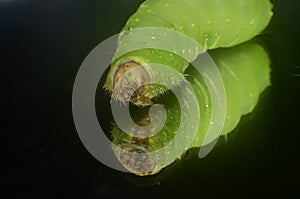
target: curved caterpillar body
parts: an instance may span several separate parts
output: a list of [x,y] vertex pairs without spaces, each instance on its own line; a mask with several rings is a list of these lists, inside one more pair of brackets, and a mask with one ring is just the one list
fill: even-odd
[[271,8],[272,6],[269,0],[180,0],[148,0],[143,3],[135,14],[132,15],[123,29],[123,31],[144,27],[161,27],[176,30],[186,34],[201,44],[206,50],[221,47],[230,47],[245,42],[262,31],[269,22],[270,18],[272,15]]
[[[177,55],[175,51],[184,53],[199,54],[204,51],[221,47],[229,47],[237,45],[252,38],[258,34],[266,27],[270,20],[272,15],[272,5],[269,0],[171,0],[148,0],[143,3],[136,12],[130,17],[122,31],[130,31],[140,28],[151,27],[166,28],[181,32],[197,41],[203,49],[195,49],[192,47],[180,45],[173,41],[175,44],[174,53],[166,52],[159,49],[141,49],[129,52],[122,56],[118,56],[113,62],[106,84],[106,88],[110,91],[115,91],[119,90],[115,86],[113,78],[113,74],[123,67],[119,66],[130,57],[134,61],[140,64],[149,63],[160,63],[164,65],[170,66],[182,73],[188,67],[188,62]],[[126,34],[119,38],[119,51],[128,49],[130,44],[134,43],[145,42],[146,36],[139,38]],[[159,40],[160,35],[155,34],[148,36]],[[148,88],[147,93],[157,92],[156,89]],[[135,103],[139,105],[147,104],[147,99],[143,101]],[[154,95],[149,96],[148,98],[162,94],[159,92]],[[121,96],[118,100],[122,101]]]
[[[202,146],[206,133],[211,121],[211,104],[208,89],[203,78],[193,67],[188,67],[189,63],[204,51],[211,50],[210,54],[217,66],[223,79],[226,93],[227,107],[226,118],[222,134],[226,134],[233,130],[240,120],[241,115],[251,112],[256,104],[260,93],[270,84],[269,77],[269,71],[270,60],[265,50],[255,41],[246,42],[261,32],[268,24],[272,15],[271,9],[273,5],[267,0],[146,0],[140,7],[136,13],[132,15],[122,31],[129,30],[128,34],[123,34],[119,37],[118,50],[112,62],[111,69],[108,75],[105,87],[113,94],[113,98],[121,102],[130,101],[132,105],[132,115],[138,125],[144,126],[150,122],[147,113],[150,104],[163,104],[168,116],[164,127],[156,134],[148,138],[141,138],[124,132],[115,124],[112,129],[113,143],[121,149],[113,148],[118,159],[129,171],[138,175],[147,175],[156,173],[166,166],[160,159],[168,159],[170,164],[182,155],[188,148]],[[201,113],[200,122],[197,132],[190,145],[186,148],[187,139],[183,139],[176,144],[176,151],[182,151],[179,155],[171,150],[167,152],[160,152],[159,158],[148,155],[145,151],[155,151],[165,146],[173,139],[180,124],[180,107],[174,95],[164,86],[148,83],[152,79],[151,66],[147,66],[148,63],[157,63],[169,66],[182,74],[182,78],[188,81],[195,92]],[[146,43],[151,40],[160,40],[164,36],[155,33],[139,37],[131,33],[137,28],[153,27],[164,28],[178,31],[194,39],[202,48],[183,42],[173,40],[169,37],[169,45],[173,45],[174,51],[167,51],[163,49],[148,48],[138,49],[130,48],[132,44]],[[144,67],[131,74],[134,78],[123,81],[125,73],[138,66]],[[140,86],[128,99],[129,92],[124,87],[132,84]],[[191,55],[189,61],[180,56],[178,52]],[[160,78],[168,82],[168,75],[162,73]],[[176,86],[180,86],[180,80],[174,81]],[[142,158],[134,155],[146,153]],[[215,49],[221,47],[231,47],[229,48]]]

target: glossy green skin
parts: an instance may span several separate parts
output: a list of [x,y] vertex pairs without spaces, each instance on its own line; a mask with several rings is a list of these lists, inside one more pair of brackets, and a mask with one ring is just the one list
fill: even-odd
[[[122,31],[128,31],[139,28],[152,27],[172,29],[183,33],[195,40],[206,50],[222,47],[231,47],[249,40],[259,34],[268,24],[272,16],[272,5],[269,0],[148,0],[141,4],[138,10],[130,17]],[[116,63],[125,59],[131,56],[138,57],[147,63],[160,63],[171,67],[183,73],[189,63],[180,57],[165,51],[157,49],[142,49],[137,51],[133,51],[123,56],[117,58],[113,63],[106,82],[106,87],[109,91],[113,90],[111,81],[113,72],[118,67]],[[127,49],[127,39],[130,35],[119,38],[119,48]],[[177,51],[183,51],[182,47],[178,46]],[[156,95],[162,94],[159,91]],[[195,53],[192,47],[192,53]]]
[[[226,101],[227,105],[226,110],[226,118],[222,134],[226,134],[230,132],[235,128],[239,121],[241,116],[252,111],[258,101],[259,95],[266,87],[270,85],[270,60],[267,53],[259,43],[252,41],[231,48],[214,50],[210,52],[210,54],[217,66],[221,74],[224,83],[226,94]],[[209,94],[207,93],[207,89],[203,91],[203,84],[201,81],[201,77],[192,69],[188,68],[185,73],[193,75],[186,76],[197,94],[200,106],[201,114],[208,116],[201,119],[202,125],[198,131],[197,137],[192,146],[197,147],[201,146],[209,123],[210,109],[210,105],[207,99],[209,99]]]
[[221,47],[230,47],[244,42],[252,38],[259,33],[266,27],[270,20],[272,15],[271,9],[272,5],[269,0],[179,0],[146,0],[140,7],[136,13],[131,16],[122,31],[130,30],[135,28],[152,27],[159,27],[177,30],[193,38],[201,44],[206,49],[213,49]]
[[[270,61],[267,52],[257,43],[252,41],[246,42],[257,35],[266,27],[270,20],[272,15],[272,6],[269,0],[147,0],[140,7],[136,13],[131,16],[123,30],[131,30],[136,28],[151,27],[159,27],[172,29],[183,33],[191,37],[203,46],[204,50],[216,49],[209,52],[214,61],[218,67],[224,82],[227,100],[227,106],[226,119],[222,133],[223,135],[229,133],[235,128],[239,121],[241,116],[252,111],[256,104],[260,93],[270,84],[269,70]],[[203,141],[210,122],[211,113],[210,98],[207,88],[203,79],[197,71],[191,67],[188,67],[188,62],[175,54],[157,49],[140,49],[142,50],[133,51],[115,59],[108,75],[105,87],[110,91],[113,91],[112,84],[112,77],[113,73],[118,67],[117,63],[128,58],[139,63],[158,63],[170,66],[186,76],[186,80],[190,82],[197,96],[201,112],[200,123],[196,137],[189,148],[202,146]],[[156,151],[170,142],[175,137],[174,133],[178,127],[180,122],[180,107],[175,97],[165,92],[167,91],[154,86],[154,90],[164,90],[161,92],[156,92],[152,97],[155,103],[164,104],[168,115],[166,123],[163,129],[157,134],[150,138],[149,151]],[[113,144],[119,145],[125,142],[130,144],[132,141],[132,137],[123,132],[115,125],[112,127]],[[119,48],[126,48],[126,36],[119,39]],[[168,153],[168,157],[174,161],[180,157]],[[157,173],[164,167],[158,167],[151,174]],[[182,140],[177,147],[184,144],[188,140]],[[139,117],[139,113],[135,112],[132,117]],[[215,49],[221,47],[232,47],[230,48]],[[186,149],[182,148],[182,155]],[[178,48],[178,52],[184,49]],[[163,157],[167,154],[159,154]]]

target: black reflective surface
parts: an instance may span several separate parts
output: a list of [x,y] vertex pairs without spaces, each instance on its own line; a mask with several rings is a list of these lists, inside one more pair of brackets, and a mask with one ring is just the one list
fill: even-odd
[[1,53],[2,57],[1,69],[2,91],[1,100],[2,126],[1,135],[0,198],[7,198],[59,198],[63,197],[70,198],[156,198],[160,196],[164,198],[210,197],[221,196],[229,198],[235,197],[267,195],[281,195],[287,198],[299,198],[300,157],[299,142],[300,138],[299,123],[300,119],[299,115],[300,67],[299,52],[300,4],[298,0],[274,1],[274,17],[268,28],[261,36],[268,46],[272,62],[272,86],[262,94],[260,102],[253,113],[245,117],[238,127],[229,137],[227,142],[223,139],[205,159],[200,160],[193,155],[187,155],[185,160],[166,170],[162,175],[149,178],[137,178],[123,174],[106,167],[93,158],[82,145],[73,123],[71,101],[73,83],[78,69],[84,58],[95,46],[108,37],[118,33],[128,18],[142,1],[138,0],[113,0],[109,1],[91,0],[87,1],[69,0],[36,1],[32,0],[5,0],[0,2]]

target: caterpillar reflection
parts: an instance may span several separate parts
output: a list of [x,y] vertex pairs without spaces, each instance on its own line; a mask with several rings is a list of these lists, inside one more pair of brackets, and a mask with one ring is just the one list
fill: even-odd
[[[118,51],[113,59],[110,71],[107,77],[105,88],[111,92],[114,99],[121,102],[130,101],[133,107],[132,116],[137,124],[142,126],[149,124],[149,117],[147,113],[150,104],[164,104],[168,116],[164,127],[156,134],[150,137],[144,138],[123,132],[116,124],[112,129],[113,143],[122,150],[113,149],[122,165],[131,172],[140,175],[147,175],[154,174],[161,170],[165,165],[161,164],[159,159],[153,160],[155,158],[145,152],[156,151],[171,141],[180,123],[180,107],[174,95],[168,91],[168,87],[157,84],[147,84],[154,76],[150,75],[151,67],[147,68],[143,67],[131,74],[133,78],[124,80],[125,73],[139,66],[146,66],[150,63],[157,63],[169,66],[182,74],[182,78],[188,81],[194,90],[199,104],[201,116],[196,136],[189,146],[185,148],[186,140],[182,139],[176,146],[176,150],[180,149],[182,153],[189,148],[201,146],[210,121],[211,111],[209,93],[202,76],[188,64],[204,51],[211,50],[209,54],[217,65],[224,82],[226,93],[227,104],[226,119],[222,134],[226,134],[233,130],[238,123],[241,115],[251,112],[256,104],[260,93],[270,84],[269,77],[269,70],[270,60],[264,48],[255,41],[249,41],[263,30],[268,24],[272,15],[272,5],[269,0],[146,0],[139,8],[136,13],[131,16],[123,29],[127,33],[120,35],[118,43]],[[172,40],[172,36],[165,34],[147,33],[140,37],[130,33],[137,29],[151,27],[163,28],[178,31],[194,39],[202,48],[197,47],[193,44],[178,40]],[[172,51],[167,51],[163,49],[149,48],[133,49],[132,44],[139,46],[141,42],[147,47],[150,41],[165,41],[164,36],[168,39],[168,45]],[[159,78],[172,86],[180,86],[179,80],[170,82],[167,74],[161,73]],[[171,153],[166,154],[161,153],[159,158],[166,156],[173,161],[181,157]],[[130,91],[124,88],[129,85],[141,85],[129,96]],[[183,58],[178,53],[187,55],[189,60]],[[146,154],[140,157],[134,154]]]

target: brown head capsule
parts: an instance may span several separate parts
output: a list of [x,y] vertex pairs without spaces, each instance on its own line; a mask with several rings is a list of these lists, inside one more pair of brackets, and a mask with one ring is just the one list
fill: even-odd
[[128,62],[121,64],[118,68],[113,78],[113,94],[116,99],[121,102],[124,103],[129,101],[137,105],[146,106],[151,104],[151,99],[147,97],[146,96],[146,92],[148,85],[150,81],[150,77],[146,69],[139,64],[133,61],[128,61]]

